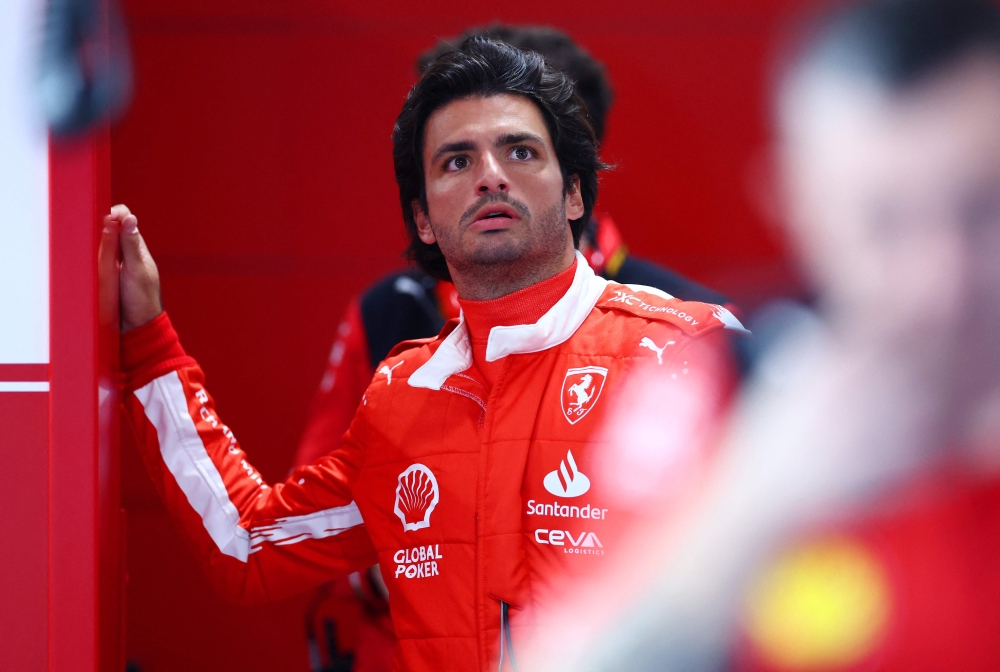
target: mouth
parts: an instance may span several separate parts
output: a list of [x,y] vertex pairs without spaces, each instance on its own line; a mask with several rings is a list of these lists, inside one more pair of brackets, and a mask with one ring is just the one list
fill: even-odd
[[520,220],[520,217],[515,209],[505,204],[492,204],[477,211],[473,217],[470,227],[482,231],[494,231],[506,229],[509,224],[516,220]]

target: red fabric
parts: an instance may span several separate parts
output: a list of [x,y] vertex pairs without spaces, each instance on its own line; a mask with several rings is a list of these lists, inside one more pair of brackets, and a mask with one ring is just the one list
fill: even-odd
[[[980,672],[1000,670],[1000,477],[982,481],[943,479],[931,484],[922,483],[895,499],[896,514],[860,521],[832,533],[858,542],[876,558],[888,580],[889,617],[867,654],[845,666],[822,668],[828,672],[909,672],[913,670]],[[771,661],[744,635],[739,648],[737,669],[743,672],[790,672],[808,669],[780,666]]]
[[[390,606],[397,639],[393,666],[413,672],[484,669],[497,664],[501,599],[510,604],[514,642],[524,641],[546,588],[561,579],[586,576],[625,548],[614,541],[628,525],[629,512],[613,503],[602,480],[610,462],[599,462],[591,436],[615,410],[615,399],[633,377],[653,377],[681,388],[711,366],[699,353],[703,343],[709,354],[725,352],[724,344],[710,340],[724,327],[707,305],[664,300],[611,283],[599,297],[580,294],[579,301],[596,301],[581,325],[556,346],[504,357],[504,370],[487,404],[475,382],[460,373],[449,376],[440,388],[415,386],[413,378],[439,352],[451,329],[429,343],[413,343],[381,364],[340,446],[313,465],[299,468],[282,484],[265,484],[219,416],[198,365],[180,366],[125,397],[125,411],[136,430],[137,446],[169,510],[190,538],[210,579],[224,595],[241,602],[278,599],[364,568],[378,560],[390,594]],[[558,497],[551,477],[568,460],[590,479],[588,488]],[[566,381],[582,368],[594,372],[586,407],[568,408]],[[542,505],[563,507],[563,514],[537,509]],[[642,345],[647,341],[663,345],[659,354]],[[162,362],[149,361],[149,370],[158,370]],[[681,424],[684,418],[660,418]]]
[[356,297],[350,303],[338,328],[337,337],[332,347],[320,386],[312,403],[306,428],[300,441],[293,463],[295,467],[311,464],[339,446],[342,437],[347,430],[365,391],[373,376],[369,361],[367,338],[361,314],[359,301]]
[[455,287],[452,283],[444,281],[437,281],[435,285],[435,293],[437,300],[438,307],[445,321],[458,318],[460,311],[460,306],[457,291]]
[[151,380],[175,368],[194,364],[194,360],[187,356],[181,344],[166,312],[165,311],[149,322],[121,335],[121,367],[126,391],[131,391],[146,384]]
[[490,332],[493,327],[535,323],[566,293],[572,283],[576,268],[575,262],[566,270],[544,281],[496,299],[485,301],[471,301],[458,298],[469,331],[475,365],[484,378],[490,390],[503,366],[503,361],[486,362],[486,350]]

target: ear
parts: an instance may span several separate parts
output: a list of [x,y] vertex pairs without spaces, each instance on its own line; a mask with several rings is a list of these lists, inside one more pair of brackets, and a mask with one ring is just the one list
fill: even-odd
[[565,195],[565,203],[566,215],[568,220],[577,220],[584,216],[585,209],[580,188],[580,177],[574,174],[571,178],[571,184]]
[[436,238],[433,231],[428,217],[420,203],[419,199],[415,199],[411,201],[411,207],[414,219],[416,224],[418,236],[422,242],[429,245],[436,243]]

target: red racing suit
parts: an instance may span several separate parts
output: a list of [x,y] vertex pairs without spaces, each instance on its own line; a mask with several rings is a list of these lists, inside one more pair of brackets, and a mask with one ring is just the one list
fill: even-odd
[[578,255],[574,280],[566,293],[537,323],[492,329],[486,359],[504,363],[489,393],[473,363],[468,333],[462,322],[449,322],[437,338],[400,344],[379,367],[339,448],[312,465],[296,469],[283,484],[268,486],[248,461],[232,431],[219,419],[199,365],[185,354],[165,314],[122,337],[126,387],[125,404],[142,456],[167,506],[191,538],[211,580],[221,593],[238,602],[267,601],[298,592],[378,562],[388,587],[397,642],[394,670],[480,670],[497,665],[504,625],[509,643],[524,637],[548,586],[567,576],[582,576],[616,550],[612,540],[628,522],[602,483],[592,436],[614,409],[617,392],[635,375],[658,375],[681,386],[716,367],[727,351],[722,329],[743,329],[724,307],[679,301],[653,289],[618,285],[599,278]]
[[906,672],[917,670],[980,672],[1000,670],[1000,479],[994,474],[972,478],[966,472],[945,470],[903,489],[885,503],[885,510],[810,536],[791,545],[762,571],[748,600],[741,637],[735,648],[732,669],[748,672]]

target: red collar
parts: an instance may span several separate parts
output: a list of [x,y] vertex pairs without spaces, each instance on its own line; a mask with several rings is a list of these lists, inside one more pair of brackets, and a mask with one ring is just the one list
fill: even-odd
[[472,301],[459,299],[472,346],[473,361],[485,380],[487,386],[491,388],[502,367],[502,361],[486,362],[486,351],[491,330],[495,327],[534,324],[554,306],[559,299],[563,297],[572,285],[576,270],[575,262],[566,270],[548,279],[499,298],[486,301]]
[[502,297],[485,301],[472,301],[458,298],[472,341],[487,340],[493,327],[536,323],[568,290],[574,278],[575,264],[572,264],[568,269],[550,278]]

